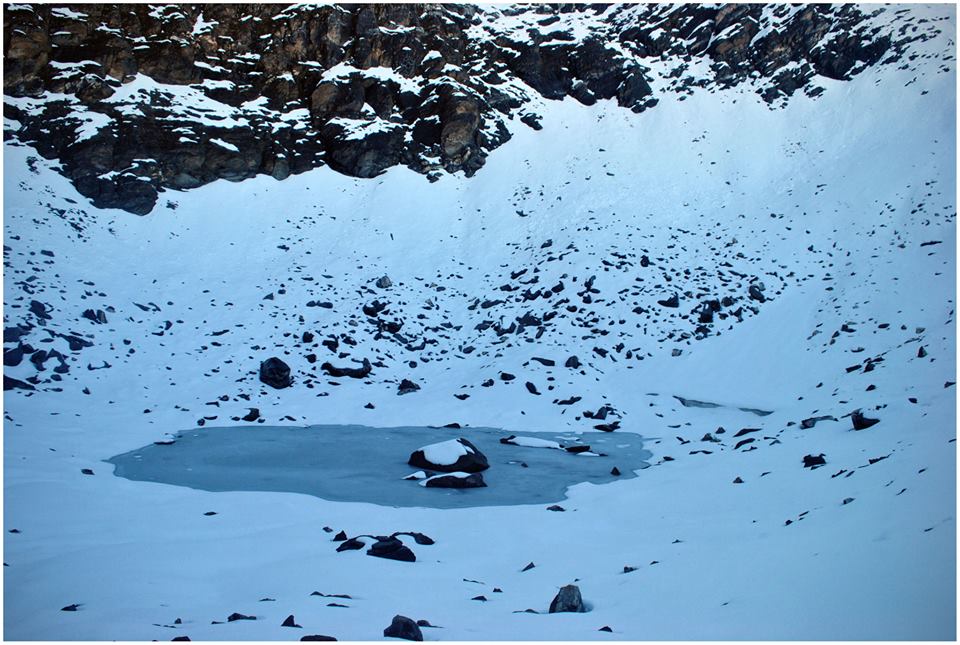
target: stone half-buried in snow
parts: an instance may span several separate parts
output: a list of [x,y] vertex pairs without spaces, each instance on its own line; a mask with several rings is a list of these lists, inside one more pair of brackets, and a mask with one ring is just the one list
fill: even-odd
[[468,439],[460,438],[428,445],[414,451],[409,457],[408,464],[418,468],[449,473],[459,472],[468,473],[477,473],[489,468],[488,459]]
[[579,588],[575,585],[567,585],[561,588],[551,603],[548,613],[558,613],[571,612],[578,613],[586,611]]
[[423,641],[422,633],[417,623],[408,617],[400,615],[395,615],[390,626],[384,629],[383,636],[397,638],[414,641]]

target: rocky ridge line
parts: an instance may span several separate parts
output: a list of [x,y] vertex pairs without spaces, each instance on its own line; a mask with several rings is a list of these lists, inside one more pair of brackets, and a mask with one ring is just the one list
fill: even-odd
[[434,180],[443,172],[473,174],[482,167],[488,152],[510,140],[514,120],[539,130],[538,104],[570,96],[586,105],[609,98],[638,113],[668,96],[689,93],[693,87],[725,88],[749,82],[771,106],[800,90],[817,95],[816,76],[845,80],[872,64],[898,61],[907,41],[928,37],[930,30],[887,33],[857,7],[821,5],[534,5],[483,9],[470,5],[358,5],[310,7],[301,5],[9,5],[4,5],[5,135],[37,149],[46,158],[59,160],[64,174],[98,207],[113,207],[144,215],[152,210],[161,191],[190,189],[221,178],[237,182],[263,173],[281,179],[325,164],[349,176],[370,177],[401,164]]

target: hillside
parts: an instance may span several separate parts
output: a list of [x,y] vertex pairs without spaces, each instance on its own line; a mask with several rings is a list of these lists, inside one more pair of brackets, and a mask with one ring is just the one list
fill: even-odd
[[[563,6],[193,6],[4,6],[4,638],[16,640],[110,639],[285,640],[318,633],[344,640],[379,640],[395,613],[431,622],[426,640],[947,639],[956,638],[956,15],[952,5],[765,7]],[[216,492],[114,477],[108,459],[194,428],[323,425],[492,427],[528,437],[642,437],[650,466],[614,483],[574,485],[555,511],[531,504],[456,508],[388,506],[280,492]],[[336,550],[339,530],[351,537],[421,531],[436,544],[407,541],[418,561],[399,562]],[[589,612],[547,614],[558,588],[578,584]],[[293,384],[278,390],[259,380],[260,363],[273,356],[289,365]],[[880,422],[855,431],[854,411]],[[281,625],[292,614],[302,630]]]

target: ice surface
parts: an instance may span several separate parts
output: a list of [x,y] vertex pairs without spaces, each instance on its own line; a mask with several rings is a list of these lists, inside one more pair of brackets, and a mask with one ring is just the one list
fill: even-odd
[[[649,455],[640,436],[632,433],[584,433],[582,441],[608,456],[587,460],[565,451],[532,449],[527,447],[501,444],[499,439],[511,435],[501,430],[486,428],[452,429],[424,427],[375,428],[353,425],[330,425],[302,427],[255,426],[199,429],[180,432],[173,445],[151,445],[109,459],[117,475],[132,480],[165,483],[211,491],[281,491],[303,493],[331,501],[366,502],[385,506],[449,508],[555,503],[564,499],[567,487],[584,482],[599,484],[636,476],[634,471],[646,468]],[[491,467],[483,472],[486,488],[459,490],[421,487],[402,480],[409,475],[408,457],[427,440],[441,439],[452,434],[466,438],[488,457]],[[425,447],[433,450],[428,456],[452,463],[468,450],[454,439]],[[609,474],[615,465],[622,474],[619,478]],[[534,445],[545,440],[523,437]]]

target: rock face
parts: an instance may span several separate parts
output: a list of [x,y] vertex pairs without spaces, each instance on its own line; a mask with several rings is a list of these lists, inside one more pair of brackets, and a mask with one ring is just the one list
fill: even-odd
[[[356,177],[371,177],[400,164],[433,178],[440,172],[473,174],[483,167],[488,152],[509,141],[512,124],[541,129],[534,99],[571,97],[587,106],[605,98],[638,113],[695,86],[723,89],[753,79],[761,99],[774,106],[797,92],[817,95],[816,76],[845,80],[870,64],[897,62],[906,43],[926,34],[875,31],[857,6],[812,5],[796,9],[783,5],[530,5],[511,7],[421,4],[293,5],[274,4],[150,5],[91,4],[70,6],[11,4],[4,7],[4,71],[5,117],[16,122],[6,133],[59,164],[76,189],[100,207],[117,207],[140,215],[152,211],[161,191],[190,189],[218,179],[237,181],[263,174],[279,179],[323,165]],[[652,61],[671,61],[667,72],[653,72]]]
[[477,473],[490,467],[485,455],[468,440],[464,438],[459,438],[454,440],[426,446],[413,452],[409,457],[408,464],[415,467],[435,471],[450,473],[454,472]]
[[414,641],[423,641],[423,636],[418,624],[410,618],[400,615],[395,615],[390,626],[384,629],[383,636],[397,638]]
[[561,588],[551,603],[548,613],[575,612],[582,612],[586,611],[584,606],[579,588],[575,585],[567,585]]
[[292,384],[290,368],[285,362],[278,358],[273,357],[261,362],[259,373],[260,381],[274,388],[279,389],[288,387]]

